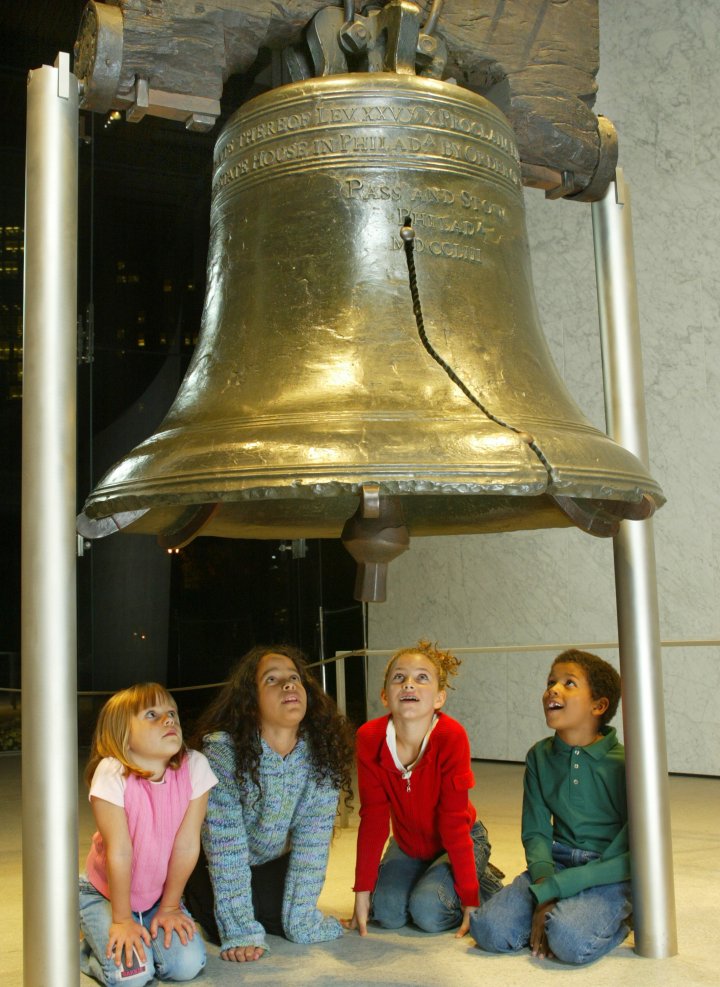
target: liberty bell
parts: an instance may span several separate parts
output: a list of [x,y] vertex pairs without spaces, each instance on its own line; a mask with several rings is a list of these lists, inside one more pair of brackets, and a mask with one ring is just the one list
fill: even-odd
[[409,536],[492,532],[575,525],[594,535],[612,536],[623,518],[645,519],[665,500],[659,487],[635,457],[589,423],[568,393],[552,359],[539,322],[532,286],[519,161],[512,129],[501,111],[480,95],[434,77],[432,60],[419,64],[419,8],[405,0],[396,0],[360,19],[364,71],[347,71],[352,46],[341,8],[327,8],[317,15],[308,40],[318,74],[270,90],[244,104],[226,124],[215,147],[207,289],[200,338],[180,391],[158,430],[110,470],[90,494],[77,528],[90,539],[118,530],[156,534],[165,547],[181,546],[197,535],[279,539],[342,537],[359,564],[357,598],[385,599],[385,565],[407,547]]

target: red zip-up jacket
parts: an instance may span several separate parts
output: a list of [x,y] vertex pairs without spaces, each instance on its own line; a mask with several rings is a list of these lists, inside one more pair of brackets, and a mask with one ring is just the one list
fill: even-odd
[[430,861],[443,852],[448,853],[453,873],[455,887],[463,907],[479,905],[478,885],[470,830],[477,815],[467,793],[474,786],[468,737],[463,727],[455,720],[440,712],[424,753],[408,781],[404,780],[394,762],[386,741],[387,715],[360,726],[356,737],[361,820],[358,834],[355,891],[372,891],[376,883],[381,855],[392,823],[392,835],[403,852],[412,857]]

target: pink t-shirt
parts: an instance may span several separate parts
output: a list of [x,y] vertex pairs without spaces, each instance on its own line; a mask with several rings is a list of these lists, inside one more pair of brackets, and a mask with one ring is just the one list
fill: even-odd
[[[133,911],[148,911],[162,895],[175,838],[190,801],[201,796],[218,782],[206,758],[199,751],[190,751],[178,770],[167,769],[161,782],[153,782],[133,774],[125,775],[123,765],[115,758],[105,758],[98,764],[91,783],[90,796],[102,799],[125,809],[133,852],[131,868],[130,904]],[[87,878],[100,893],[109,898],[105,847],[100,833],[95,832],[86,864]]]

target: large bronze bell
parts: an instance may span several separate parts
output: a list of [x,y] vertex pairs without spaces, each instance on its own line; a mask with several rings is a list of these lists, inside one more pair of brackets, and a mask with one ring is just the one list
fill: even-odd
[[[594,534],[613,534],[620,518],[646,518],[665,498],[639,461],[588,422],[564,387],[540,327],[532,288],[518,156],[511,128],[499,109],[477,94],[434,79],[383,72],[335,75],[292,83],[252,99],[232,117],[216,143],[207,290],[201,335],[192,362],[175,402],[158,431],[108,472],[88,498],[78,528],[91,538],[117,529],[158,534],[166,545],[181,545],[196,534],[267,538],[339,537],[364,492],[358,520],[345,530],[349,546],[361,561],[380,566],[406,543],[364,554],[362,526],[417,535],[502,531],[576,524]],[[383,596],[381,586],[364,594]]]

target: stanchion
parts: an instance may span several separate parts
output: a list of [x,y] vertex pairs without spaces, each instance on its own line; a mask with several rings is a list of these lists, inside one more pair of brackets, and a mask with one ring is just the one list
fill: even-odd
[[79,981],[77,870],[78,857],[77,768],[75,520],[76,508],[76,349],[78,82],[69,70],[69,56],[61,52],[54,68],[46,66],[29,73],[27,111],[22,474],[22,787],[24,984],[29,987],[51,984],[76,987]]
[[[663,959],[677,953],[677,946],[662,673],[653,530],[651,521],[624,521],[614,541],[614,553],[620,659],[623,684],[623,718],[626,755],[636,952],[644,956]],[[648,450],[629,190],[620,168],[603,199],[592,204],[592,211],[607,423],[609,435],[648,465]]]

